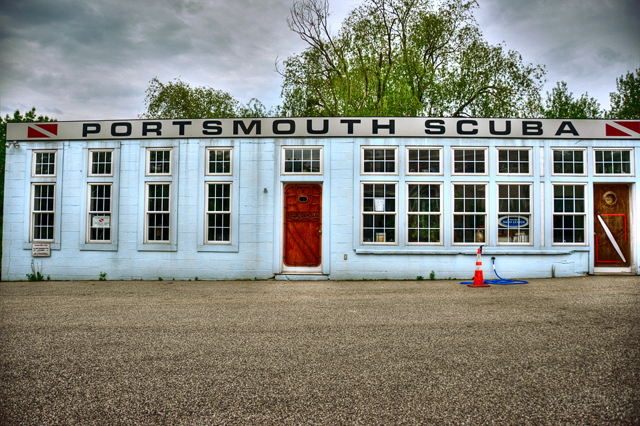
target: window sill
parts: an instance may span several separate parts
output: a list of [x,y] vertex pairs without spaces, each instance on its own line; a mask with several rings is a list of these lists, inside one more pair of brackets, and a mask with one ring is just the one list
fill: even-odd
[[224,252],[235,253],[239,252],[239,248],[237,244],[198,244],[197,249],[198,252]]
[[[436,247],[432,249],[411,250],[404,248],[402,249],[392,250],[385,248],[378,249],[366,248],[360,248],[354,250],[356,254],[369,255],[476,255],[478,246],[458,249],[443,249]],[[513,248],[504,249],[499,247],[492,247],[488,248],[483,246],[482,254],[487,255],[566,255],[575,252],[588,252],[590,247],[579,247],[551,249],[543,249],[543,250],[528,248],[523,248],[521,251]]]
[[80,251],[118,251],[117,243],[85,243],[80,245]]
[[137,247],[138,251],[161,252],[177,252],[177,244],[138,244]]

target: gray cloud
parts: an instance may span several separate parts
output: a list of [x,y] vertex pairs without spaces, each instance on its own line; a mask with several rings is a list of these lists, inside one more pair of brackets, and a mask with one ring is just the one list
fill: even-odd
[[[133,118],[143,111],[145,91],[151,78],[156,76],[163,82],[179,77],[192,85],[205,85],[227,91],[244,102],[255,96],[269,107],[279,104],[281,78],[273,71],[276,57],[285,58],[304,49],[305,45],[287,28],[286,19],[293,0],[236,0],[232,2],[220,0],[145,0],[141,1],[109,0],[24,0],[18,1],[0,0],[0,111],[2,115],[36,106],[39,113],[51,115],[61,120],[83,119]],[[527,62],[544,64],[548,67],[549,89],[559,80],[568,81],[570,90],[577,94],[587,91],[604,104],[608,102],[608,92],[615,89],[615,77],[639,67],[640,3],[636,0],[553,0],[479,0],[480,6],[476,14],[481,28],[491,43],[505,41],[507,48],[520,51]],[[332,28],[337,32],[347,12],[360,3],[356,0],[332,0]]]
[[476,15],[481,28],[491,43],[505,41],[508,48],[520,51],[526,61],[547,65],[548,91],[560,80],[566,80],[570,90],[577,95],[587,92],[608,107],[610,92],[615,90],[615,78],[640,66],[640,26],[637,21],[640,16],[640,2],[633,0],[479,0],[480,8]]

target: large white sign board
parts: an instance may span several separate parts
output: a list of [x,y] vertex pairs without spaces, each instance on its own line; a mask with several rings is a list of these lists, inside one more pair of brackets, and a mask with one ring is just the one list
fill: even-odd
[[7,141],[85,140],[195,138],[332,138],[349,137],[464,138],[567,139],[608,139],[619,140],[640,139],[640,120],[535,119],[477,118],[363,117],[343,118],[335,117],[334,118],[258,118],[236,119],[188,119],[97,121],[31,123],[7,123]]

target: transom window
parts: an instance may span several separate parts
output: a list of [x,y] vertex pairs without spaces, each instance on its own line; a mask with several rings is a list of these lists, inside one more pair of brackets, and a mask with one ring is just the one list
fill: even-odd
[[595,174],[600,174],[604,175],[613,174],[624,174],[628,175],[632,174],[632,149],[602,150],[598,149],[594,150],[595,164]]
[[407,233],[407,243],[432,244],[441,242],[441,184],[408,184]]
[[585,166],[584,162],[585,158],[585,153],[584,149],[574,150],[553,149],[553,174],[585,174]]
[[531,240],[530,230],[531,230],[531,184],[498,184],[498,243],[524,243],[529,244]]
[[484,243],[486,234],[486,201],[487,193],[485,184],[454,184],[453,188],[454,196],[453,235],[454,239],[454,243]]
[[498,174],[530,174],[530,149],[508,149],[498,149]]
[[396,165],[397,157],[397,147],[390,148],[384,147],[362,147],[362,174],[397,174],[397,169]]
[[322,174],[322,147],[283,147],[283,151],[282,174]]
[[487,174],[487,168],[486,163],[487,155],[487,148],[480,149],[464,148],[453,148],[453,174]]
[[396,220],[397,210],[396,195],[397,183],[362,183],[362,235],[363,243],[383,244],[396,243]]
[[442,157],[442,148],[408,148],[407,162],[408,164],[406,174],[442,174],[442,169],[441,163]]
[[207,148],[206,153],[206,158],[207,164],[205,169],[206,171],[206,175],[232,175],[232,148]]
[[206,243],[229,243],[231,240],[231,183],[207,183],[206,231],[205,235]]
[[39,177],[56,177],[56,157],[57,151],[33,151],[32,170],[32,175]]
[[172,149],[159,149],[149,148],[147,151],[147,175],[171,175],[171,159]]
[[89,153],[89,176],[113,176],[112,167],[112,162],[113,154],[112,150],[90,150]]
[[99,242],[101,243],[110,242],[111,238],[112,186],[111,184],[89,184],[89,198],[88,221],[89,232],[88,235],[88,242]]
[[146,183],[147,200],[146,205],[146,238],[147,242],[156,243],[166,243],[170,242],[170,215],[171,193],[171,183]]
[[32,233],[31,237],[32,241],[54,241],[55,197],[55,184],[32,184]]
[[566,185],[554,184],[553,189],[553,242],[557,244],[569,243],[570,244],[582,244],[586,243],[585,236],[586,209],[585,190],[585,185]]

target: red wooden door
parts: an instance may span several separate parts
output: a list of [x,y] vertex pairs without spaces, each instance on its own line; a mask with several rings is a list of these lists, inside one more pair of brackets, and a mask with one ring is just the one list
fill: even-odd
[[630,267],[630,233],[631,225],[629,221],[629,186],[625,184],[594,184],[594,220],[595,242],[595,267]]
[[322,187],[318,184],[287,184],[284,189],[284,197],[285,201],[284,210],[284,265],[291,267],[315,267],[321,265],[321,234],[322,230],[321,217]]

